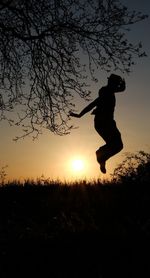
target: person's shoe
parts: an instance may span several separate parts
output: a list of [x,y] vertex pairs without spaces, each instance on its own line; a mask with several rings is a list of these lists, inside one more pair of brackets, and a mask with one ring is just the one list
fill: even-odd
[[106,161],[101,161],[100,164],[100,169],[103,174],[106,174]]
[[99,148],[96,152],[96,157],[99,164],[101,160],[101,154]]

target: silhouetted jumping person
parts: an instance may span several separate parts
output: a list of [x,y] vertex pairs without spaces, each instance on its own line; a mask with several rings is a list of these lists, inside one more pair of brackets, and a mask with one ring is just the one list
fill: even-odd
[[115,93],[122,92],[125,90],[125,80],[120,77],[120,76],[113,74],[112,73],[108,79],[108,84],[104,87],[102,87],[99,91],[99,97],[97,98],[91,103],[82,110],[79,114],[71,112],[70,116],[79,118],[81,117],[86,113],[90,111],[95,107],[97,107],[93,110],[92,114],[95,115],[94,124],[96,130],[106,143],[105,145],[99,148],[96,152],[96,154],[97,160],[100,165],[100,169],[102,173],[106,173],[106,160],[107,160],[111,157],[119,152],[123,149],[123,144],[122,142],[121,135],[116,125],[116,123],[114,119],[114,112],[116,101],[115,97]]

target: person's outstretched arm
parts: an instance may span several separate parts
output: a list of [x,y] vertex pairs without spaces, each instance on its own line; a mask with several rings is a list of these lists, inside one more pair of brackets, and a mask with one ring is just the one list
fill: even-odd
[[82,116],[90,111],[92,110],[90,109],[93,109],[97,104],[97,102],[98,98],[96,99],[82,110],[79,114],[77,113],[70,112],[70,116],[78,118],[82,117]]

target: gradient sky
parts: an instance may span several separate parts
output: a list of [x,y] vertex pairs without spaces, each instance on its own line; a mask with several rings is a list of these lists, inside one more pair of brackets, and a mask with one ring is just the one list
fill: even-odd
[[[37,178],[42,175],[46,178],[56,179],[57,178],[63,179],[82,178],[92,179],[105,177],[99,172],[99,166],[96,161],[95,152],[104,142],[99,136],[94,129],[93,118],[90,113],[79,119],[72,118],[72,123],[79,128],[72,130],[71,134],[66,136],[57,136],[45,130],[42,135],[37,140],[33,142],[31,137],[26,138],[17,142],[12,141],[14,137],[20,133],[19,129],[12,127],[10,128],[6,122],[0,123],[0,166],[8,164],[7,170],[8,178],[11,179]],[[149,88],[150,80],[150,38],[149,34],[150,26],[150,18],[143,21],[132,26],[132,31],[128,34],[132,41],[137,42],[141,41],[144,49],[148,55],[148,58],[137,59],[136,64],[129,76],[124,75],[126,82],[126,91],[116,95],[116,104],[115,117],[117,125],[121,132],[124,145],[124,150],[120,153],[110,159],[107,163],[107,171],[106,178],[108,178],[115,168],[124,158],[125,152],[134,152],[142,150],[150,153],[150,92]],[[150,15],[150,0],[121,0],[130,9],[139,11]],[[106,84],[108,75],[100,70],[97,74],[99,80],[97,84],[91,84],[92,95],[90,100],[93,100],[97,97],[99,88]],[[74,158],[81,158],[85,163],[85,169],[78,173],[72,171],[71,163]],[[76,108],[78,112],[88,104],[82,100],[76,102]]]

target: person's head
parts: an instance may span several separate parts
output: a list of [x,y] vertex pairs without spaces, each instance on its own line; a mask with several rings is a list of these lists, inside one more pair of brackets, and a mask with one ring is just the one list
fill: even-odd
[[122,88],[123,84],[125,84],[125,83],[124,79],[120,76],[115,74],[111,74],[108,78],[108,85],[115,93],[115,91],[119,91],[119,88]]

